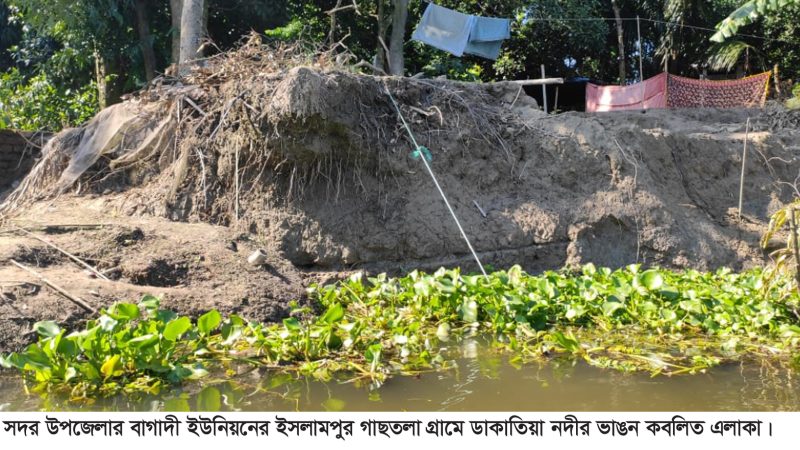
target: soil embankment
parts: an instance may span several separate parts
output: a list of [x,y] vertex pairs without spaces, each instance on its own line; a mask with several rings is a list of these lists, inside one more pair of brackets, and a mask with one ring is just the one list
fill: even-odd
[[[520,263],[529,273],[585,262],[616,267],[636,262],[671,267],[748,267],[765,261],[757,242],[771,212],[793,197],[793,189],[781,182],[794,182],[799,170],[800,131],[784,126],[793,114],[779,110],[672,110],[588,115],[573,113],[545,116],[517,87],[507,84],[466,84],[443,80],[385,79],[316,67],[278,68],[215,74],[213,66],[191,86],[164,87],[132,100],[78,130],[67,130],[48,143],[41,162],[6,200],[0,242],[0,350],[13,349],[32,339],[31,323],[44,319],[76,324],[88,314],[46,286],[44,282],[11,263],[12,258],[96,308],[149,293],[162,296],[166,307],[194,315],[212,308],[258,320],[274,320],[287,314],[289,301],[302,298],[306,284],[333,279],[356,270],[399,272],[448,266],[474,267],[469,253],[422,164],[409,156],[412,148],[384,90],[387,86],[397,99],[420,144],[432,149],[432,166],[483,262],[499,268]],[[744,213],[740,222],[735,215],[746,117],[752,118],[744,191]],[[34,236],[47,240],[99,269],[109,280],[101,280]],[[248,266],[247,256],[258,247],[268,251],[268,265]],[[111,137],[99,144],[104,129]]]

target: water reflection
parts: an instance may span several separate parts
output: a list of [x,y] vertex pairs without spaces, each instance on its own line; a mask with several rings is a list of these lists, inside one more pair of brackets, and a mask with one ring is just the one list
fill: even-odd
[[540,365],[517,366],[499,355],[480,351],[466,343],[456,368],[447,372],[393,377],[378,389],[366,382],[333,381],[325,383],[285,374],[257,371],[233,379],[211,380],[203,385],[193,384],[160,395],[133,399],[122,396],[99,400],[92,406],[71,405],[63,399],[27,395],[17,377],[0,376],[0,410],[76,410],[167,411],[289,411],[299,410],[322,411],[435,411],[439,410],[458,411],[711,411],[738,410],[765,411],[800,410],[800,384],[790,369],[762,364],[738,364],[718,367],[706,374],[651,378],[646,374],[627,374],[597,369],[578,361],[556,360]]

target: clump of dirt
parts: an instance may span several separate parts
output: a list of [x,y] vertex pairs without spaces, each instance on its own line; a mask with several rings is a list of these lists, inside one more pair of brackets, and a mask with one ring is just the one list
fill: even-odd
[[[774,121],[772,110],[658,110],[597,114],[569,113],[546,116],[515,83],[475,83],[362,75],[322,58],[304,59],[285,49],[265,48],[253,40],[239,51],[217,57],[187,79],[153,88],[107,113],[81,129],[64,131],[49,142],[44,158],[0,208],[17,226],[45,226],[61,223],[104,225],[47,236],[108,274],[112,282],[74,274],[83,272],[69,260],[38,269],[99,307],[148,292],[163,296],[166,306],[191,315],[215,308],[261,321],[285,316],[290,299],[303,299],[304,287],[312,282],[329,281],[357,270],[400,272],[457,265],[476,270],[466,246],[421,162],[411,156],[413,148],[386,92],[394,95],[419,144],[432,150],[431,164],[483,263],[498,267],[520,264],[530,272],[589,262],[616,267],[638,262],[649,265],[711,269],[724,265],[739,269],[765,261],[757,243],[770,213],[791,199],[798,168],[799,130]],[[47,289],[22,300],[36,310],[18,317],[81,318],[85,314]],[[759,125],[749,130],[742,219],[736,214],[746,118]],[[0,265],[31,241],[12,234],[0,248]],[[7,318],[15,315],[0,304],[0,339],[18,331]],[[260,247],[270,256],[266,266],[249,266],[246,256]],[[0,276],[26,277],[19,269],[4,268]]]
[[764,111],[759,117],[759,126],[767,130],[778,130],[792,128],[796,129],[800,128],[800,110],[796,109],[788,109],[778,102],[771,101],[767,103]]

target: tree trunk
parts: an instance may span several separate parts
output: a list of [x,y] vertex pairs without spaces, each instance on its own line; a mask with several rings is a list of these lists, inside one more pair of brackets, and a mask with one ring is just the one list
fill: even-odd
[[123,67],[123,55],[117,54],[112,58],[108,58],[106,61],[106,67],[105,71],[108,79],[107,88],[107,95],[106,97],[108,105],[112,105],[120,102],[124,91],[124,86],[128,76],[123,76],[123,74],[127,74],[130,68]]
[[172,64],[178,64],[180,59],[180,30],[183,0],[170,0],[171,25],[172,29],[171,40],[171,60]]
[[98,91],[98,104],[101,109],[119,102],[122,94],[122,80],[119,74],[119,62],[111,58],[105,57],[95,50],[94,56],[95,62],[95,79]]
[[405,31],[408,12],[408,6],[409,0],[393,0],[394,6],[392,17],[392,27],[389,45],[389,67],[391,75],[402,76],[404,73],[404,61],[403,48],[405,41]]
[[180,36],[180,56],[179,63],[180,67],[179,74],[184,75],[189,72],[190,62],[203,56],[200,47],[203,36],[204,26],[204,0],[184,0],[181,17]]
[[619,80],[619,85],[624,85],[626,80],[626,66],[625,55],[624,38],[623,25],[620,8],[617,0],[612,0],[612,7],[614,14],[616,24],[618,48]]
[[385,73],[389,73],[387,61],[388,56],[384,48],[384,45],[386,41],[386,35],[389,23],[387,20],[391,18],[385,17],[385,4],[386,0],[377,0],[377,32],[376,55],[375,61],[373,61],[374,66],[378,68]]
[[98,102],[99,109],[104,109],[107,105],[107,90],[106,83],[105,66],[102,57],[97,50],[94,51],[95,71],[95,80],[97,88]]
[[337,26],[336,17],[336,11],[341,5],[341,0],[337,0],[337,1],[331,12],[329,13],[330,27],[328,37],[328,44],[331,49],[336,42],[335,39],[335,31]]
[[156,60],[153,45],[153,40],[150,31],[148,13],[148,0],[135,0],[135,9],[137,18],[136,22],[143,58],[145,73],[146,78],[148,82],[155,78],[156,64]]

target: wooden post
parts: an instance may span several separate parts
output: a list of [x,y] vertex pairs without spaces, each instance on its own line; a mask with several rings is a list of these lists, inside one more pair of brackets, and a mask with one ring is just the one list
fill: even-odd
[[61,287],[52,282],[39,273],[12,259],[9,262],[37,277],[48,286],[63,296],[88,312],[93,314],[97,312],[93,307],[78,297],[74,296]]
[[636,18],[637,28],[637,37],[639,57],[639,67],[640,81],[643,81],[643,60],[642,45],[642,41],[640,29],[640,19],[638,14]]
[[519,80],[499,81],[493,83],[511,83],[524,86],[538,85],[557,84],[564,84],[564,78],[545,78],[543,79],[533,79]]
[[558,104],[559,88],[559,86],[556,86],[555,95],[553,112],[556,114],[558,110],[557,108]]
[[[239,218],[239,193],[240,189],[239,182],[239,147],[237,144],[235,154],[235,171],[234,175],[235,177],[234,181],[235,193],[235,222],[238,226]],[[252,141],[250,147],[252,155]]]
[[644,80],[643,75],[643,64],[642,45],[640,29],[640,19],[638,15],[636,17],[637,32],[637,36],[639,59],[639,76],[641,85],[641,89],[642,93],[641,98],[642,109],[645,110],[645,99],[646,93],[645,86],[643,83]]
[[[547,100],[546,85],[542,84],[543,104],[543,108],[545,113],[547,114],[548,112]],[[543,63],[541,66],[541,78],[544,79],[546,78],[545,71],[545,67]]]
[[796,288],[800,291],[800,251],[798,248],[798,241],[797,226],[794,206],[791,206],[790,209],[791,226],[793,249],[796,265],[796,270],[795,279],[797,284]]
[[748,135],[749,131],[750,119],[748,116],[746,123],[746,126],[744,144],[742,158],[742,163],[740,179],[739,199],[737,219],[741,221],[741,216],[743,205],[743,187],[745,172],[745,168],[747,148]]

